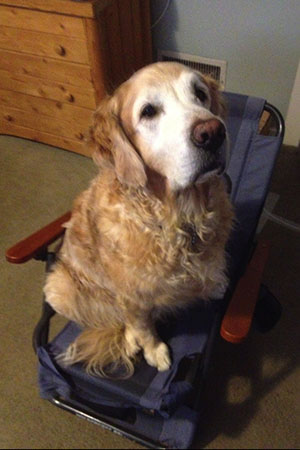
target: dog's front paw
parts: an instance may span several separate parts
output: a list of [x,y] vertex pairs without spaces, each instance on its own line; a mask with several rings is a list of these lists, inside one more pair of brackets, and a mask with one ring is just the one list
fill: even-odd
[[152,347],[153,348],[148,348],[144,349],[144,355],[146,360],[148,364],[158,369],[158,371],[165,371],[169,369],[171,365],[171,359],[169,350],[166,344],[160,341],[157,345]]

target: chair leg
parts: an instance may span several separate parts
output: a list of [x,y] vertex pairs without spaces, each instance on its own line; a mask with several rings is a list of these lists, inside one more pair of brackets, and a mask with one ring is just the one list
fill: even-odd
[[36,354],[39,346],[45,346],[48,342],[49,332],[50,320],[55,314],[55,312],[51,306],[45,300],[43,297],[42,312],[41,317],[34,330],[32,340],[33,348]]

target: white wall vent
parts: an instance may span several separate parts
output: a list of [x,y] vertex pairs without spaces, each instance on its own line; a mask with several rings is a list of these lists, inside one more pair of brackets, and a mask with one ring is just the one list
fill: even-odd
[[184,64],[205,74],[210,76],[219,82],[220,87],[223,91],[225,89],[226,79],[226,74],[227,62],[223,60],[218,60],[207,58],[197,56],[179,52],[175,52],[160,50],[158,50],[158,61],[173,61],[178,62]]

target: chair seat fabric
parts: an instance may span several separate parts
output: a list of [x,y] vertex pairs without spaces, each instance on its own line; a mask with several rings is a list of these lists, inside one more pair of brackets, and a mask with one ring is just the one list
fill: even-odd
[[187,381],[177,380],[175,378],[180,361],[185,357],[194,358],[197,354],[201,354],[205,348],[211,327],[216,315],[217,302],[205,304],[200,299],[194,306],[182,311],[178,317],[171,317],[167,323],[160,322],[157,327],[159,333],[164,341],[168,343],[172,356],[172,365],[169,371],[160,372],[148,365],[142,356],[136,367],[134,375],[128,379],[121,379],[115,380],[88,375],[79,363],[66,367],[57,361],[57,356],[65,351],[68,345],[72,343],[81,330],[75,323],[69,322],[61,332],[47,346],[38,348],[38,357],[40,362],[39,377],[40,393],[43,398],[50,399],[56,394],[69,398],[75,393],[82,398],[95,403],[99,402],[107,406],[130,407],[144,408],[157,411],[164,417],[169,417],[178,403],[188,396],[192,392],[192,387]]
[[[122,380],[112,380],[88,375],[80,364],[65,367],[58,362],[56,358],[61,353],[72,343],[81,330],[75,323],[69,322],[59,334],[47,346],[38,348],[39,370],[39,384],[41,397],[50,400],[58,396],[68,400],[81,399],[89,404],[100,405],[117,408],[136,408],[136,417],[134,423],[124,421],[110,416],[106,416],[114,425],[124,428],[128,431],[140,434],[145,439],[158,442],[167,447],[178,448],[187,448],[191,445],[199,419],[199,412],[186,405],[185,401],[193,391],[193,387],[189,382],[176,379],[177,370],[181,360],[185,357],[193,358],[204,351],[219,307],[219,302],[203,303],[200,299],[198,303],[184,311],[176,318],[172,317],[167,323],[160,322],[157,327],[160,335],[169,346],[172,354],[172,368],[162,373],[147,364],[142,358],[137,366],[134,374],[130,379]],[[151,411],[151,415],[147,414],[144,410]]]

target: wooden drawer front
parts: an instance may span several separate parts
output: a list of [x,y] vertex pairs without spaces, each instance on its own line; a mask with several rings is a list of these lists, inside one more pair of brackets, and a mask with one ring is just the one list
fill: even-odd
[[57,12],[61,14],[68,14],[83,17],[94,17],[94,5],[98,7],[97,9],[105,7],[105,5],[111,0],[79,0],[79,2],[74,4],[74,0],[1,0],[1,4],[12,5],[23,8],[30,8],[44,11]]
[[54,58],[86,64],[89,62],[86,44],[84,40],[77,39],[64,36],[38,32],[3,26],[0,25],[0,48],[30,54]]
[[36,11],[31,10],[0,5],[0,25],[18,28],[28,30],[48,33],[72,37],[80,39],[85,39],[85,34],[84,27],[82,19],[74,17]]
[[82,89],[81,87],[69,85],[67,82],[61,83],[49,80],[39,79],[28,75],[18,74],[13,74],[7,71],[0,70],[1,87],[4,89],[22,93],[37,97],[52,99],[64,103],[68,103],[93,110],[96,108],[95,91],[91,88]]
[[47,132],[54,135],[69,138],[80,141],[83,141],[87,131],[87,127],[79,124],[76,124],[74,118],[63,118],[58,116],[54,117],[43,115],[35,111],[28,112],[14,107],[2,106],[0,103],[0,130],[4,129],[4,133],[6,124],[10,124],[23,127],[42,132]]
[[[54,135],[46,131],[39,131],[31,128],[27,128],[22,126],[17,125],[12,122],[5,121],[0,124],[0,132],[6,134],[21,137],[39,142],[41,142],[57,147],[73,151],[87,156],[91,156],[92,151],[85,143],[83,140],[75,140],[70,138]],[[1,110],[0,112],[0,118],[1,116]]]
[[19,74],[28,75],[40,78],[57,81],[62,83],[66,82],[71,85],[92,88],[91,79],[91,75],[89,66],[65,61],[60,61],[50,58],[44,58],[36,56],[27,55],[20,53],[7,51],[0,49],[0,69],[5,70],[13,74]]
[[14,108],[19,109],[28,113],[36,113],[53,118],[57,118],[62,121],[67,120],[75,128],[79,127],[86,131],[90,127],[92,111],[88,109],[69,104],[43,98],[39,98],[24,94],[3,89],[0,88],[0,106],[3,108]]

